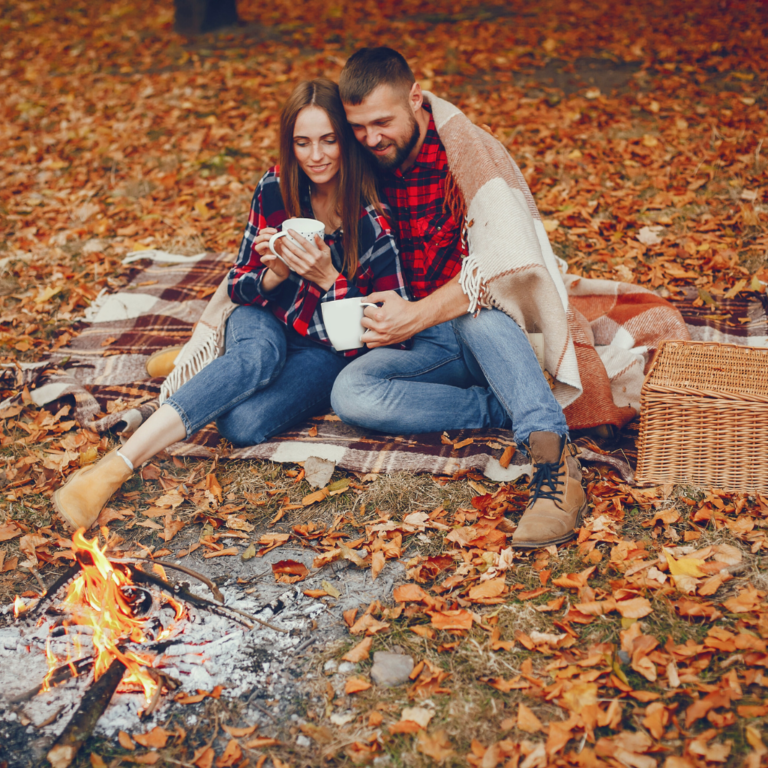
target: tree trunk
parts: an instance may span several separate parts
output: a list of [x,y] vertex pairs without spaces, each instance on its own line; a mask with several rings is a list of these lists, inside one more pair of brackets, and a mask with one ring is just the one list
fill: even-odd
[[212,31],[220,28],[236,24],[239,20],[236,7],[236,0],[175,0],[175,30],[182,34],[190,36]]

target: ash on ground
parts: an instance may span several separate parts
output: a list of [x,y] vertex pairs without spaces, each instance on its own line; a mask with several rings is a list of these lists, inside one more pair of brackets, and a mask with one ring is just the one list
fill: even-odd
[[[313,682],[324,673],[316,661],[330,643],[349,636],[341,614],[346,610],[370,604],[374,600],[388,601],[395,583],[403,580],[404,570],[399,562],[390,562],[374,582],[369,571],[360,569],[347,562],[334,563],[315,572],[300,584],[290,585],[275,582],[270,565],[285,558],[303,562],[310,570],[314,553],[285,547],[246,563],[235,557],[226,562],[187,558],[184,562],[219,583],[227,607],[236,608],[286,631],[281,633],[257,623],[253,630],[197,607],[187,606],[187,616],[173,625],[164,649],[155,655],[152,666],[180,683],[180,689],[164,697],[161,706],[143,722],[139,716],[145,704],[143,693],[117,692],[97,725],[96,733],[116,741],[118,731],[143,732],[167,721],[174,713],[181,714],[186,728],[196,723],[205,703],[185,705],[173,701],[178,692],[193,694],[222,686],[222,698],[238,700],[243,720],[260,726],[259,733],[275,734],[302,720],[302,714],[319,703],[312,701]],[[9,768],[39,762],[66,725],[93,679],[90,669],[44,693],[36,692],[48,671],[45,646],[56,623],[44,615],[39,627],[20,620],[0,629],[0,762],[6,761]],[[332,583],[341,594],[339,598],[318,600],[304,595],[304,590],[320,588],[322,580]],[[51,650],[60,658],[66,657],[65,643],[72,645],[76,629],[71,627],[69,636],[50,638]],[[191,581],[191,591],[209,600],[213,597],[204,585]],[[82,627],[77,640],[84,654],[89,646],[88,629]],[[342,678],[333,687],[343,688]]]

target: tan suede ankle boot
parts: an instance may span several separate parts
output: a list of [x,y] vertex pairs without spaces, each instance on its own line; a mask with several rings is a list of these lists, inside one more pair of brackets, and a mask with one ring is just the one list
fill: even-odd
[[533,471],[530,486],[531,494],[528,505],[513,536],[513,546],[517,548],[540,548],[567,541],[575,535],[575,529],[579,527],[588,505],[585,491],[582,486],[581,468],[565,438],[549,432],[532,432],[529,439],[528,451],[533,463]]
[[53,494],[53,505],[56,511],[72,529],[90,528],[96,521],[102,509],[110,498],[133,473],[122,457],[113,450],[96,463],[73,473],[65,484]]
[[179,354],[182,348],[180,345],[175,347],[161,350],[151,355],[146,364],[146,370],[149,376],[153,378],[158,377],[167,377],[173,370],[175,366],[175,361]]

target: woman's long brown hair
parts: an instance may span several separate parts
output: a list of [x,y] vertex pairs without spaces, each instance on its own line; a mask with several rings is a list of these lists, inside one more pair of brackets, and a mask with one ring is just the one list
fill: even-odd
[[342,222],[344,260],[343,271],[348,278],[353,278],[359,263],[359,224],[362,206],[372,203],[378,212],[382,212],[376,185],[375,176],[370,164],[347,122],[337,85],[325,77],[301,83],[296,87],[283,107],[280,117],[280,188],[286,212],[292,217],[301,217],[300,189],[310,181],[295,158],[293,137],[296,120],[300,111],[307,106],[316,106],[326,112],[340,146],[340,163],[336,210]]

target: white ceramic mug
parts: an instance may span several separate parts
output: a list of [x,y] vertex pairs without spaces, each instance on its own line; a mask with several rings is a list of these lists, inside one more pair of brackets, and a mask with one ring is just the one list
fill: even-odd
[[292,230],[300,235],[313,244],[315,235],[319,235],[323,237],[325,233],[325,227],[323,223],[314,219],[302,218],[291,218],[283,222],[281,231],[273,235],[269,241],[269,247],[272,253],[285,263],[285,261],[276,251],[274,246],[277,240],[283,237],[287,237],[297,246],[302,247],[301,244],[289,235],[287,230]]
[[366,329],[361,324],[365,307],[377,305],[357,297],[321,303],[324,324],[329,338],[335,350],[340,351],[361,348],[364,344],[361,338]]

